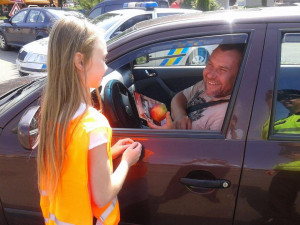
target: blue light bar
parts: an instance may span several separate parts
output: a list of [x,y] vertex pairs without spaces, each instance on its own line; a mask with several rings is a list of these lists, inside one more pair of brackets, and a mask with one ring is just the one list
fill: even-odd
[[158,4],[155,2],[131,2],[127,3],[124,3],[123,8],[125,8],[130,9],[128,8],[135,9],[139,9],[137,8],[141,9],[142,8],[148,10],[153,9],[158,7]]

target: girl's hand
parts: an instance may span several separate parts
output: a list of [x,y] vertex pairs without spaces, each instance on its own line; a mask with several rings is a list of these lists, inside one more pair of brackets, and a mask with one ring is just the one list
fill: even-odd
[[141,154],[142,149],[142,145],[138,142],[133,142],[124,152],[122,156],[122,160],[125,160],[128,164],[129,168],[130,167],[136,163],[139,159]]
[[133,140],[129,138],[124,138],[126,139],[121,139],[119,140],[111,147],[112,157],[115,158],[117,157],[124,152],[125,149],[129,147],[133,142],[134,144],[134,141]]

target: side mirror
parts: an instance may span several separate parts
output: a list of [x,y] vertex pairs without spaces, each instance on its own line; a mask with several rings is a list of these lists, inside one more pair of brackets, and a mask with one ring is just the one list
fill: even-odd
[[40,112],[40,106],[35,106],[27,109],[20,120],[18,127],[18,138],[20,143],[25,149],[32,150],[38,145],[39,133],[38,127],[38,123]]
[[4,19],[3,22],[6,23],[10,23],[10,20],[8,19]]

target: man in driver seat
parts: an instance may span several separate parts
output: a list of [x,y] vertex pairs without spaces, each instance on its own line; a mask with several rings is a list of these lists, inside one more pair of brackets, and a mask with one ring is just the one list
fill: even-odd
[[169,112],[166,115],[167,122],[162,126],[158,126],[152,123],[148,122],[148,126],[153,129],[182,129],[205,130],[221,130],[223,122],[234,85],[236,77],[238,73],[239,67],[243,57],[244,48],[244,44],[221,44],[213,51],[203,72],[203,80],[188,88],[176,94],[171,101],[171,109],[172,119]]

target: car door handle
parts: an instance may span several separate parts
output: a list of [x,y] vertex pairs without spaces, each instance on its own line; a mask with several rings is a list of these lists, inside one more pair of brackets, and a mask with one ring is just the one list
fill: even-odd
[[187,186],[187,187],[192,188],[212,188],[225,189],[230,187],[231,186],[231,182],[227,180],[223,179],[211,180],[204,180],[185,178],[180,178],[180,183]]
[[156,77],[157,75],[157,73],[153,70],[147,70],[146,68],[145,72],[147,76],[152,77]]

